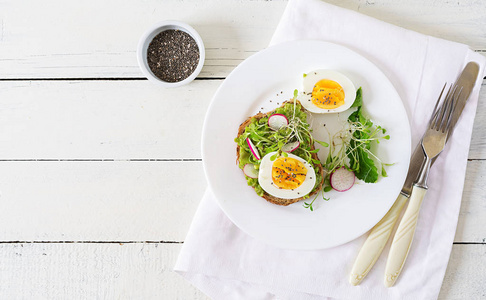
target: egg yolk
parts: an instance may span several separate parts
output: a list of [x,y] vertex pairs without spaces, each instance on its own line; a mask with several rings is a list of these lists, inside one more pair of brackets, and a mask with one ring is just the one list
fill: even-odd
[[311,100],[313,104],[320,108],[325,109],[333,109],[337,108],[345,103],[345,94],[343,89],[341,85],[335,81],[326,79],[322,79],[315,84],[313,88]]
[[300,186],[304,181],[306,177],[307,170],[303,163],[293,158],[287,157],[280,157],[276,159],[272,166],[272,179],[274,184],[278,187],[284,189],[294,189]]

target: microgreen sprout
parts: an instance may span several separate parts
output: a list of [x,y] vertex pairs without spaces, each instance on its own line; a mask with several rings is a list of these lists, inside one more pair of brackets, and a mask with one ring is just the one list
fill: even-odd
[[311,202],[304,202],[303,207],[306,208],[310,209],[310,211],[314,211],[313,204],[317,197],[317,195],[316,195]]
[[[244,132],[235,139],[239,146],[239,157],[238,164],[240,168],[244,168],[245,164],[250,163],[258,167],[261,161],[256,159],[252,153],[244,139],[249,138],[258,150],[262,157],[270,153],[277,152],[269,158],[273,161],[281,156],[287,157],[288,155],[283,149],[303,159],[308,163],[316,168],[321,165],[320,161],[314,157],[319,150],[314,148],[314,143],[318,143],[323,146],[328,146],[327,143],[315,140],[312,136],[311,125],[307,123],[308,115],[302,108],[298,101],[299,91],[294,89],[293,98],[281,106],[274,110],[274,114],[280,114],[286,117],[286,122],[277,128],[269,126],[268,122],[271,115],[266,116],[259,119],[253,118],[245,128]],[[260,196],[264,193],[259,184],[257,179],[247,179],[248,185],[253,186]],[[314,189],[319,188],[322,181],[322,175],[316,172],[316,183]],[[292,144],[298,146],[295,148],[288,148]],[[309,194],[302,196],[305,199],[309,198]]]
[[[292,116],[289,120],[288,124],[283,126],[277,130],[273,130],[267,126],[265,121],[258,122],[257,124],[250,124],[249,129],[249,135],[255,143],[256,147],[263,150],[265,154],[275,151],[278,152],[274,155],[272,155],[271,160],[275,160],[279,155],[287,156],[286,152],[282,151],[282,147],[287,144],[293,142],[298,142],[302,145],[311,145],[316,142],[327,148],[328,144],[324,142],[315,140],[312,136],[310,126],[306,121],[295,115],[299,114],[296,110],[298,106],[297,104],[298,90],[294,90],[294,96],[292,100]],[[299,147],[297,150],[297,155],[301,157],[309,163],[320,164],[319,160],[313,158],[312,154],[318,152],[318,149],[311,150],[310,147]]]
[[[363,115],[362,110],[361,87],[358,91],[356,101],[357,105],[352,105],[358,109],[350,115],[342,129],[330,137],[329,153],[325,163],[326,173],[326,178],[338,168],[344,166],[355,173],[356,177],[364,181],[369,183],[377,181],[379,176],[378,169],[380,169],[380,175],[386,177],[387,175],[384,167],[390,164],[383,163],[371,150],[371,144],[374,142],[378,143],[382,140],[386,140],[390,139],[390,135],[384,135],[387,130],[378,125],[374,125],[372,121]],[[327,180],[326,185],[324,190],[329,189]]]
[[[313,199],[311,202],[304,202],[303,207],[306,208],[310,209],[310,211],[314,211],[314,209],[313,205],[319,194],[317,194]],[[328,201],[331,199],[329,198],[325,198],[323,193],[321,193],[323,200]]]

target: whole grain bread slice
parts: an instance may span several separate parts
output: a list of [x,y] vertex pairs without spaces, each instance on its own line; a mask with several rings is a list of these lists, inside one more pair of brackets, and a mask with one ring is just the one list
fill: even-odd
[[[262,197],[268,201],[274,204],[285,206],[292,204],[304,199],[304,197],[297,198],[293,199],[284,199],[276,197],[264,192]],[[255,115],[250,117],[240,124],[237,137],[244,133],[246,126],[248,126],[253,119],[259,120],[267,116],[269,116],[275,113],[275,109],[271,111],[266,113],[259,113]],[[321,181],[318,185],[318,187],[309,194],[309,198],[310,197],[318,193],[322,189],[324,180],[324,169],[321,163],[315,168],[315,172],[320,174]],[[239,160],[240,148],[238,144],[236,149],[237,159],[237,165]],[[312,153],[312,158],[318,160],[319,159],[316,153]],[[282,106],[286,104],[292,101],[287,101],[283,103],[282,102]],[[311,150],[316,149],[312,143]],[[300,106],[302,111],[307,111],[300,105]],[[313,167],[316,167],[315,163]],[[298,100],[297,103],[300,104]]]

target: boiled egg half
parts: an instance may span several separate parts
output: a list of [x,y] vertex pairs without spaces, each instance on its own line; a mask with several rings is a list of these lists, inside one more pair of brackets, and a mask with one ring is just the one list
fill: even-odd
[[356,90],[351,80],[341,73],[331,70],[315,70],[304,75],[303,84],[303,94],[300,95],[299,99],[303,107],[312,113],[335,113],[342,112],[350,108],[354,101],[356,96]]
[[272,161],[271,158],[277,152],[271,152],[264,156],[260,164],[258,177],[258,181],[263,190],[272,196],[284,199],[294,199],[302,197],[310,193],[314,188],[316,181],[315,171],[312,165],[303,159],[295,155],[289,153],[287,157],[279,156]]

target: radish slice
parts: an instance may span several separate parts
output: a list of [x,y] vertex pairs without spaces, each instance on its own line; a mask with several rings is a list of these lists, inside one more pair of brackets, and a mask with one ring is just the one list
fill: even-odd
[[333,172],[331,175],[330,180],[331,187],[335,190],[339,192],[343,192],[348,190],[354,185],[355,181],[355,174],[351,171],[347,170],[345,167],[341,167]]
[[268,119],[268,124],[270,128],[274,130],[278,130],[284,126],[288,125],[288,120],[286,116],[282,114],[272,114]]
[[261,158],[259,154],[258,149],[254,145],[248,137],[246,140],[249,147],[254,157],[258,160],[262,159]]
[[285,144],[281,149],[283,152],[287,152],[288,153],[292,152],[297,149],[300,145],[300,142],[298,141],[294,142],[293,142]]
[[244,174],[247,176],[251,178],[258,178],[258,175],[259,173],[257,169],[255,169],[255,165],[253,164],[246,164],[243,169]]

